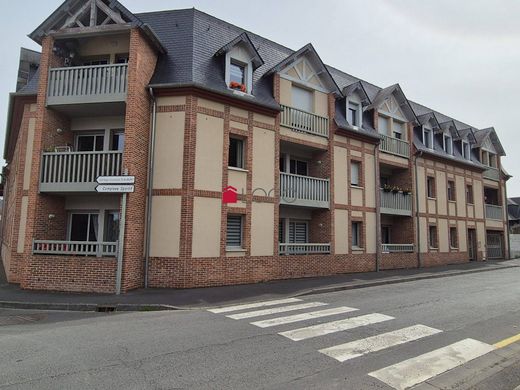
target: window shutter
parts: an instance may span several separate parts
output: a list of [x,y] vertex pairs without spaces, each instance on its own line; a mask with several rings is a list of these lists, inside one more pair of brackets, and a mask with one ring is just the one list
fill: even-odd
[[291,222],[290,224],[289,235],[289,239],[290,243],[307,243],[307,224],[304,222]]
[[293,85],[292,90],[292,104],[295,108],[309,112],[313,113],[314,109],[314,94],[310,91]]
[[242,247],[242,216],[228,216],[227,221],[227,232],[226,247]]

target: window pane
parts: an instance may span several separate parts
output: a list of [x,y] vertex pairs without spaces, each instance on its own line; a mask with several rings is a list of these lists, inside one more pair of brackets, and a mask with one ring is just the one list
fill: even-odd
[[105,229],[104,236],[105,234],[104,242],[114,242],[118,241],[119,235],[119,211],[108,211],[105,220]]
[[314,112],[314,95],[312,91],[298,87],[293,85],[292,88],[292,104],[295,108],[309,112]]
[[355,247],[359,247],[360,245],[360,223],[358,222],[353,222],[352,225],[352,246]]
[[234,138],[230,138],[229,153],[229,157],[228,166],[233,167],[240,168],[244,168],[243,159],[243,141],[239,139]]
[[98,222],[98,215],[96,214],[90,214],[89,217],[90,221],[89,226],[89,232],[88,241],[93,242],[98,241],[98,227],[99,229]]
[[456,248],[458,247],[457,238],[457,229],[452,227],[451,229],[450,227],[450,245],[452,248]]
[[116,132],[118,133],[113,133],[112,137],[111,150],[116,151],[123,151],[124,149],[124,141],[125,137],[124,133],[120,132]]
[[389,124],[389,119],[381,116],[379,116],[378,123],[378,130],[380,134],[387,135],[389,136],[390,135]]
[[352,162],[351,165],[351,184],[354,185],[359,185],[360,181],[359,182],[360,164],[357,162]]
[[396,120],[394,120],[393,123],[393,129],[394,133],[404,134],[404,123],[400,122]]
[[245,68],[244,66],[233,63],[231,63],[230,66],[230,82],[236,82],[240,84],[244,84],[245,82],[245,77],[244,79],[245,72]]
[[104,147],[104,136],[97,135],[96,137],[95,135],[95,151],[103,151]]
[[229,247],[242,248],[242,216],[227,216],[227,231],[226,246]]
[[296,174],[305,176],[308,174],[307,167],[307,162],[303,161],[297,161],[296,164]]
[[91,135],[87,136],[78,136],[77,139],[77,150],[80,151],[94,151],[95,136]]
[[70,241],[87,241],[88,236],[88,232],[89,214],[71,214]]
[[359,126],[358,120],[359,114],[359,105],[356,103],[349,102],[348,104],[347,119],[348,123],[352,125],[353,126]]

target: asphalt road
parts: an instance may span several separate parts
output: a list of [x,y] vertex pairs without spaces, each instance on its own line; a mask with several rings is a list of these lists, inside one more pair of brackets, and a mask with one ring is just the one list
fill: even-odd
[[[502,270],[310,296],[295,301],[214,313],[207,310],[110,314],[19,311],[0,311],[0,389],[323,389],[381,389],[404,388],[408,385],[423,382],[422,387],[433,389],[437,373],[449,384],[450,374],[461,385],[455,374],[480,360],[492,357],[495,343],[520,333],[520,268]],[[520,385],[519,364],[513,361],[509,368],[496,371],[474,388],[512,389]],[[458,363],[475,357],[479,357],[464,365]],[[351,343],[341,349],[330,347]]]

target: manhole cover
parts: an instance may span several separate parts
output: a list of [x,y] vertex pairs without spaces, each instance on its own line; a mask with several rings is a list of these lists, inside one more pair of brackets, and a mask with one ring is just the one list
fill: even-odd
[[18,315],[4,316],[0,316],[0,326],[29,324],[45,319],[45,314],[32,314],[30,315]]

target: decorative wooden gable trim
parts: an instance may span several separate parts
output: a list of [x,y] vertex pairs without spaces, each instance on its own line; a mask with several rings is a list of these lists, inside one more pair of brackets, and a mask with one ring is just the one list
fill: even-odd
[[391,97],[386,98],[383,102],[379,107],[378,111],[384,114],[401,120],[405,122],[407,121],[406,115],[404,114],[396,100],[393,96],[389,96]]
[[485,140],[482,142],[481,149],[485,150],[492,153],[496,154],[497,152],[492,142],[489,137],[488,135]]
[[75,27],[83,27],[90,26],[88,27],[102,26],[110,24],[125,24],[131,21],[125,21],[117,9],[112,9],[101,0],[87,0],[76,12],[72,13],[69,12],[69,16],[59,29],[63,29]]
[[321,91],[326,93],[328,92],[317,71],[305,57],[302,57],[284,69],[280,72],[280,76],[284,78],[295,82]]

